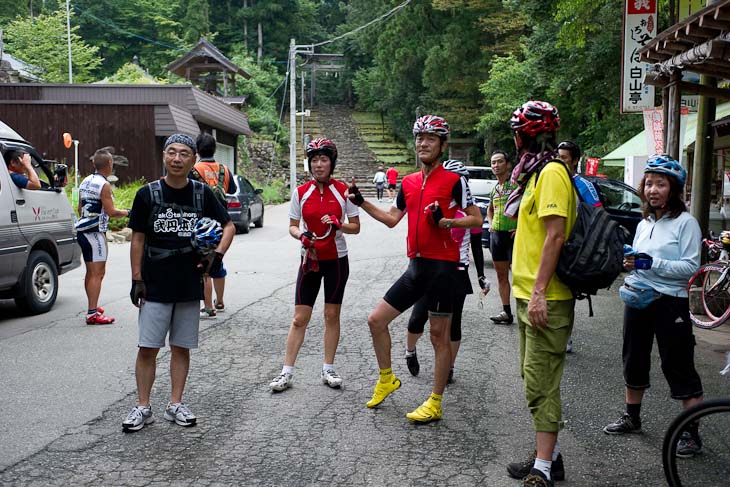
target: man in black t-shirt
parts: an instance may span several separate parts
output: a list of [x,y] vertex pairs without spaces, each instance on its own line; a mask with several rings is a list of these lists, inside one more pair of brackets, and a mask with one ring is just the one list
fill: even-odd
[[[130,254],[133,284],[130,294],[133,304],[139,308],[139,338],[136,365],[136,377],[139,401],[122,423],[125,432],[137,431],[153,421],[149,399],[155,376],[157,355],[168,334],[171,351],[170,375],[172,388],[170,401],[164,413],[164,418],[182,426],[194,426],[197,418],[181,400],[188,373],[191,348],[198,348],[199,302],[203,296],[202,279],[204,274],[214,273],[220,269],[223,255],[230,246],[235,230],[228,214],[207,185],[189,180],[187,176],[195,162],[196,144],[188,135],[174,134],[167,139],[162,153],[167,173],[165,177],[140,188],[135,197],[128,226],[133,230]],[[202,258],[192,249],[191,236],[194,225],[200,217],[209,217],[223,224],[223,236],[215,252]]]

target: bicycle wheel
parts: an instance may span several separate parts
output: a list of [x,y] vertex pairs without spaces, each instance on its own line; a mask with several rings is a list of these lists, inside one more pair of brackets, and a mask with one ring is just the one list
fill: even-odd
[[690,294],[700,293],[703,313],[694,313],[690,309],[690,317],[695,326],[705,329],[711,329],[721,325],[730,317],[730,293],[728,289],[730,282],[729,276],[722,277],[723,272],[727,269],[726,265],[716,263],[703,266],[693,275],[688,284],[688,290]]
[[[730,477],[730,398],[705,401],[682,412],[670,425],[665,435],[662,450],[662,460],[666,479],[670,487],[713,486],[720,486],[727,485]],[[691,458],[680,458],[676,456],[678,442],[682,434],[690,424],[700,421],[699,433],[702,440],[702,448],[701,453]]]

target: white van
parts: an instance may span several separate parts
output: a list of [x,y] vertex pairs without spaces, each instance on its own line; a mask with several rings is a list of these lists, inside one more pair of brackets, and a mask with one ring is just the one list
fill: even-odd
[[50,168],[50,161],[44,161],[33,147],[7,125],[0,121],[0,154],[10,149],[21,149],[31,155],[33,165],[41,180],[42,188],[38,190],[20,189],[13,183],[4,160],[0,164],[0,254],[3,263],[0,267],[0,298],[6,299],[13,298],[18,306],[28,313],[35,314],[46,312],[54,305],[58,291],[58,276],[79,266],[81,250],[76,241],[74,226],[75,215],[70,202],[62,187],[65,182],[54,182],[54,176]]
[[498,181],[491,168],[487,166],[465,166],[469,173],[469,186],[473,196],[489,196],[496,185]]

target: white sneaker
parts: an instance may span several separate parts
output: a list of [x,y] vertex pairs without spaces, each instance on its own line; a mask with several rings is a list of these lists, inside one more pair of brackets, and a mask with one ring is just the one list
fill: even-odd
[[188,427],[195,425],[197,421],[197,418],[184,403],[168,403],[167,407],[164,414],[164,419],[175,423],[181,426]]
[[283,373],[273,379],[269,386],[272,392],[280,392],[285,390],[291,386],[293,382],[293,375],[289,373]]
[[144,406],[136,405],[130,412],[122,424],[123,431],[128,432],[137,431],[141,429],[146,425],[154,422],[154,418],[152,416],[152,411],[150,406]]
[[340,388],[343,381],[341,377],[332,369],[326,369],[321,372],[321,376],[322,382],[332,388]]

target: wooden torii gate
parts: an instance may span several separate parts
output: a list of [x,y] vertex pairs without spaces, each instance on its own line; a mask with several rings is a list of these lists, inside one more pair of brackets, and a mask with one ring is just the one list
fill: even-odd
[[316,76],[317,72],[342,72],[346,67],[343,54],[324,54],[309,53],[302,54],[305,60],[301,67],[310,71],[310,106],[314,106],[315,102],[316,84]]

